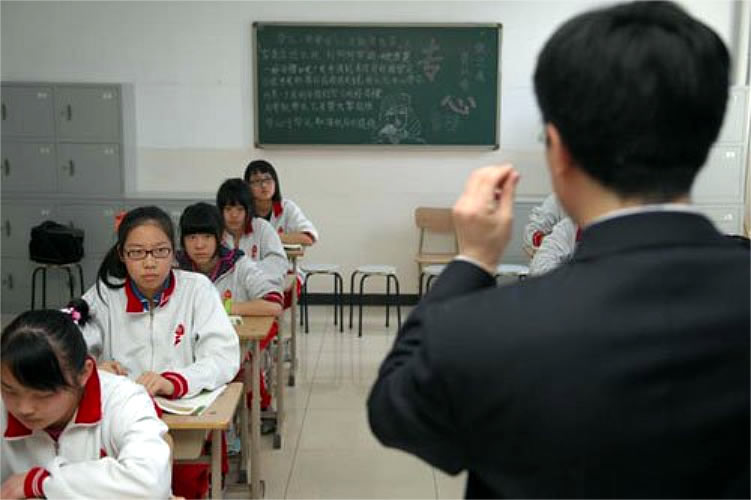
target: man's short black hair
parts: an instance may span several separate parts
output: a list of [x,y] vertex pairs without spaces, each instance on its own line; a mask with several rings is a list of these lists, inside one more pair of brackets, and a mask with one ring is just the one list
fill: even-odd
[[603,185],[623,197],[637,197],[652,201],[667,201],[688,193],[695,178],[720,130],[727,102],[729,79],[729,54],[721,39],[708,27],[669,2],[636,2],[583,13],[563,24],[546,43],[538,58],[534,79],[535,91],[544,122],[554,124],[577,165]]

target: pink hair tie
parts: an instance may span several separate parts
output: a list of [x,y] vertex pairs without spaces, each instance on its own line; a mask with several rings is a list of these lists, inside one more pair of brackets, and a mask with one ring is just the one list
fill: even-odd
[[71,318],[77,326],[81,318],[81,313],[71,306],[70,308],[67,308],[61,309],[61,313],[62,312],[71,316]]

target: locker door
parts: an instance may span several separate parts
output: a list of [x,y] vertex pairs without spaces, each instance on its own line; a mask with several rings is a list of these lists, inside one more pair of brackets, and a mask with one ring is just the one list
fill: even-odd
[[2,141],[2,163],[0,167],[2,174],[2,192],[54,192],[57,188],[55,153],[54,143],[24,142],[18,142]]
[[31,228],[48,219],[54,220],[55,213],[51,205],[41,204],[21,204],[8,202],[2,204],[2,224],[0,228],[2,236],[2,256],[28,258],[28,247]]
[[38,86],[22,86],[2,85],[2,103],[0,109],[0,115],[2,126],[2,136],[10,138],[52,138],[54,134],[53,101],[52,87]]
[[116,144],[83,144],[63,143],[58,145],[58,184],[60,192],[83,194],[119,194],[122,190],[122,172],[120,166],[120,147]]
[[99,87],[58,86],[56,90],[56,114],[57,136],[59,141],[68,142],[120,142],[120,102],[119,89],[111,86]]

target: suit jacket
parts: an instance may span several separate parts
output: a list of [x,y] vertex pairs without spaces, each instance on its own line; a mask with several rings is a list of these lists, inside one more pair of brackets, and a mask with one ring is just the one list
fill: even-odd
[[468,262],[456,261],[450,264],[402,327],[372,389],[368,403],[370,427],[383,444],[407,450],[450,474],[469,470],[466,497],[615,497],[624,498],[749,497],[749,358],[750,344],[749,251],[719,234],[708,219],[696,214],[681,212],[649,212],[609,219],[586,228],[572,260],[548,275],[497,288],[492,276]]

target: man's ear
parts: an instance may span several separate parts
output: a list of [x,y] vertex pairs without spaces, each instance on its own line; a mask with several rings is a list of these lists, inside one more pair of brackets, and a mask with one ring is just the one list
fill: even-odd
[[574,165],[573,159],[556,126],[551,123],[547,123],[545,127],[545,134],[546,148],[549,166],[551,170],[551,174],[556,177],[566,176]]

